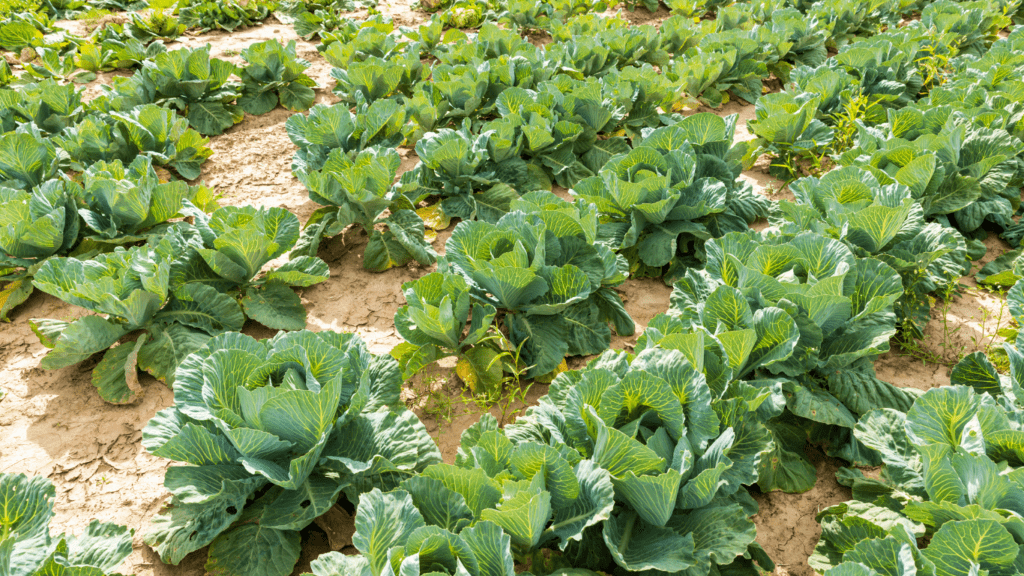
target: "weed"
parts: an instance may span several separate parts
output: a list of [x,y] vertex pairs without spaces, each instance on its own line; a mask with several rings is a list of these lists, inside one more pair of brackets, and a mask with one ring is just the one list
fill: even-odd
[[943,84],[946,79],[946,73],[949,69],[949,65],[950,54],[941,52],[936,49],[939,44],[924,45],[920,49],[925,55],[914,61],[924,78],[924,80],[919,96],[924,97],[934,88]]
[[962,327],[952,327],[947,316],[954,298],[958,293],[960,284],[956,283],[951,283],[942,289],[938,297],[926,296],[930,307],[934,307],[938,301],[942,303],[939,311],[942,321],[942,338],[939,343],[940,352],[923,347],[920,340],[923,334],[914,327],[911,320],[905,318],[903,328],[897,335],[896,339],[902,354],[917,359],[926,365],[931,364],[937,364],[952,366],[958,362],[963,349],[950,356],[949,351],[955,349],[951,339]]
[[451,425],[455,418],[456,406],[448,390],[448,379],[438,374],[433,374],[428,376],[424,376],[423,385],[427,395],[427,400],[423,407],[423,413],[434,420],[438,427],[438,435],[441,435],[446,427]]
[[[942,323],[941,336],[936,349],[929,349],[922,346],[921,334],[905,320],[903,329],[897,335],[896,342],[903,354],[917,359],[926,364],[938,364],[950,367],[954,366],[967,355],[968,348],[985,353],[1001,372],[1007,371],[1009,367],[1006,355],[999,345],[1005,339],[1015,338],[1017,332],[1011,327],[1012,319],[1007,321],[1008,314],[1003,291],[985,290],[1000,296],[1000,309],[994,312],[984,307],[980,308],[981,317],[979,323],[981,332],[959,340],[955,337],[962,331],[964,325],[955,325],[951,322],[949,313],[954,299],[959,296],[963,286],[958,283],[952,283],[943,288],[937,297],[928,296],[929,303],[933,306],[940,302],[938,312]],[[994,323],[994,328],[989,327]]]
[[[982,316],[981,320],[982,332],[980,336],[972,336],[971,339],[975,349],[983,352],[1001,373],[1009,373],[1009,358],[1001,345],[1002,341],[1015,340],[1017,331],[1012,328],[1013,318],[1009,319],[1007,327],[1003,327],[1004,317],[1008,316],[1006,297],[1006,289],[1000,289],[982,288],[987,292],[994,294],[998,297],[1000,304],[998,312],[993,312],[986,308],[981,309]],[[990,331],[986,328],[994,318],[995,329]],[[1001,341],[997,342],[998,337]]]
[[500,428],[514,422],[516,417],[526,407],[528,394],[534,383],[533,379],[524,385],[522,376],[533,367],[523,365],[521,355],[526,339],[516,347],[502,334],[499,332],[485,339],[498,348],[500,352],[486,368],[490,369],[496,361],[502,364],[503,376],[496,396],[489,397],[479,396],[464,396],[465,402],[475,404],[480,411],[489,411],[492,406],[497,407],[500,413],[498,419]]
[[858,121],[863,119],[871,105],[870,98],[863,94],[859,94],[844,103],[842,112],[833,114],[831,117],[834,123],[833,130],[834,134],[831,146],[831,154],[839,155],[853,147],[858,133]]

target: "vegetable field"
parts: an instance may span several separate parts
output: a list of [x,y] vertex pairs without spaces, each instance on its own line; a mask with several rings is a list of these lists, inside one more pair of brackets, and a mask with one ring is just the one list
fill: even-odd
[[0,496],[0,575],[447,576],[1024,575],[1024,345],[1017,342],[1024,311],[1024,7],[1019,0],[660,0],[394,0],[0,0]]

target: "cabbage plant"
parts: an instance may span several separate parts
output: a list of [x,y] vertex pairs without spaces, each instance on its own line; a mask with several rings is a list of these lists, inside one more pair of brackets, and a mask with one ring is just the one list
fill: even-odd
[[[241,329],[247,317],[275,329],[295,330],[305,328],[306,312],[292,286],[306,287],[326,280],[329,274],[326,263],[316,258],[301,257],[261,274],[264,265],[285,253],[298,240],[298,218],[285,210],[223,207],[208,217],[196,215],[197,227],[181,223],[147,244],[101,254],[89,261],[76,258],[50,258],[35,272],[34,286],[69,303],[97,313],[71,321],[32,319],[33,329],[49,351],[40,364],[47,369],[58,369],[78,363],[96,353],[106,351],[93,371],[92,382],[106,401],[116,403],[134,402],[142,392],[137,380],[137,368],[172,383],[178,363],[216,334]],[[118,341],[134,335],[138,337],[114,347]]]
[[795,202],[781,200],[778,204],[779,212],[771,223],[783,234],[794,237],[809,231],[840,240],[859,257],[873,257],[886,263],[901,275],[904,293],[894,304],[900,327],[919,337],[930,318],[929,295],[942,291],[971,270],[965,240],[956,230],[934,222],[926,222],[921,204],[915,202],[910,188],[895,182],[882,186],[871,172],[856,167],[835,169],[820,178],[808,177],[793,182],[789,187],[795,197]]
[[395,328],[405,341],[390,352],[400,363],[405,378],[410,378],[424,367],[445,357],[454,356],[458,358],[457,370],[474,392],[494,397],[499,394],[503,370],[499,349],[485,345],[496,337],[491,330],[496,313],[495,307],[489,303],[472,302],[469,285],[461,275],[434,272],[402,286],[407,304],[399,309],[395,316]]
[[[345,70],[353,62],[363,62],[367,57],[389,58],[402,52],[410,44],[394,34],[395,26],[393,19],[380,14],[376,14],[364,20],[354,20],[342,17],[337,27],[326,33],[321,44],[317,45],[317,49],[332,66]],[[307,9],[311,6],[307,2]]]
[[[357,509],[354,542],[361,556],[329,559],[340,573],[369,575],[442,573],[510,576],[514,562],[530,563],[533,571],[546,572],[546,567],[569,566],[581,573],[686,572],[701,574],[733,570],[755,574],[754,562],[771,571],[773,564],[754,541],[755,529],[750,517],[758,507],[742,487],[756,481],[758,456],[769,446],[770,436],[751,411],[772,393],[754,391],[750,401],[714,399],[704,378],[679,351],[653,348],[632,357],[623,352],[607,351],[582,370],[559,373],[545,396],[513,424],[501,429],[489,414],[465,431],[454,464],[436,464],[405,480],[394,491],[363,494]],[[323,558],[320,570],[331,570]]]
[[[415,506],[408,492],[401,490],[383,493],[376,489],[360,498],[357,514],[360,529],[357,546],[362,550],[372,551],[373,555],[349,556],[336,551],[323,554],[310,563],[313,576],[361,576],[405,574],[412,576],[423,574],[485,576],[514,576],[514,562],[510,549],[510,537],[492,522],[481,522],[456,533],[434,524],[428,524],[425,518]],[[381,559],[380,555],[385,546],[389,557]],[[396,515],[399,519],[398,525],[392,524]],[[377,562],[372,565],[370,558]]]
[[214,152],[205,145],[210,141],[196,130],[189,128],[189,120],[178,116],[175,112],[153,104],[137,106],[124,113],[111,113],[117,124],[114,130],[88,133],[78,143],[86,158],[93,157],[111,141],[117,143],[124,141],[129,146],[127,162],[133,160],[135,155],[146,155],[153,159],[154,164],[171,167],[184,179],[192,180],[199,177],[201,166]]
[[528,367],[527,378],[551,373],[568,355],[597,354],[609,348],[611,335],[610,322],[621,336],[633,334],[634,325],[614,288],[626,279],[625,262],[605,246],[597,242],[598,216],[596,209],[582,201],[570,203],[547,192],[533,192],[511,203],[511,212],[493,224],[481,221],[464,221],[458,224],[446,244],[445,256],[439,260],[439,270],[460,275],[466,280],[475,301],[493,306],[503,314],[502,323],[508,329],[510,342],[518,349],[522,346],[521,359]]
[[66,128],[78,122],[85,114],[81,94],[73,84],[61,85],[51,79],[36,83],[31,83],[21,86],[16,90],[0,90],[0,125],[5,133],[21,125],[30,124],[43,133],[50,135],[58,134]]
[[317,84],[303,72],[311,63],[296,56],[296,45],[294,40],[283,46],[277,40],[273,39],[253,44],[240,52],[248,64],[238,72],[242,82],[242,95],[238,100],[239,107],[251,114],[258,115],[270,112],[279,104],[286,109],[293,111],[304,111],[312,106],[315,96],[313,89]]
[[95,41],[80,45],[78,51],[74,58],[74,62],[77,67],[93,72],[135,68],[140,66],[142,62],[166,51],[166,47],[163,42],[157,41],[146,45],[138,39],[129,38],[123,41],[114,39],[104,40],[100,43]]
[[481,129],[487,132],[493,131],[488,141],[488,149],[493,160],[510,166],[521,157],[526,157],[532,165],[528,168],[545,173],[560,186],[571,187],[582,178],[594,173],[587,165],[597,168],[605,163],[612,155],[628,151],[629,147],[624,138],[613,138],[594,144],[582,155],[576,155],[576,143],[587,132],[581,123],[569,121],[558,110],[561,93],[544,86],[540,92],[518,88],[508,88],[499,95],[496,104],[500,117],[485,124]]
[[745,159],[749,165],[762,154],[771,154],[773,158],[769,171],[775,177],[789,181],[797,176],[797,161],[804,160],[817,161],[818,157],[824,155],[834,136],[833,130],[817,117],[821,101],[819,97],[806,92],[795,95],[785,92],[762,96],[755,105],[755,118],[748,122],[748,129],[758,137],[745,145],[749,148]]
[[[321,169],[314,171],[298,170],[295,174],[309,190],[310,199],[326,206],[315,211],[307,221],[299,244],[293,254],[315,255],[322,238],[336,236],[351,224],[359,225],[370,237],[363,255],[363,267],[368,270],[379,272],[415,261],[425,266],[435,263],[436,253],[426,240],[423,220],[413,209],[413,204],[392,185],[402,160],[393,148],[372,147],[361,151],[357,155],[348,154],[341,148],[332,149]],[[387,225],[382,231],[379,225]]]
[[884,34],[858,40],[842,49],[835,57],[836,62],[855,78],[858,93],[869,98],[870,105],[865,112],[865,118],[871,122],[883,122],[886,116],[886,109],[899,109],[915,102],[924,84],[924,78],[915,61],[926,55],[921,49],[922,40],[919,33],[901,31]]
[[144,240],[149,236],[160,233],[168,221],[184,216],[201,216],[217,207],[212,190],[204,186],[190,186],[183,181],[160,182],[149,156],[138,156],[127,167],[119,160],[108,162],[100,161],[90,166],[82,175],[82,189],[78,195],[85,207],[78,209],[86,228],[92,233],[85,237],[92,241],[122,245]]
[[767,60],[769,52],[762,49],[758,42],[744,30],[726,30],[726,31],[707,34],[702,37],[697,46],[676,55],[665,73],[670,79],[680,84],[689,104],[695,107],[699,103],[716,108],[729,101],[728,91],[750,103],[755,103],[761,94],[761,81],[768,77]]
[[338,81],[332,91],[344,102],[350,104],[371,103],[379,99],[402,95],[410,96],[413,86],[423,78],[423,67],[420,61],[418,48],[409,48],[403,52],[394,54],[385,59],[377,56],[368,56],[363,60],[351,62],[346,68],[332,68],[331,75]]
[[206,135],[217,135],[241,121],[243,116],[234,102],[241,96],[241,84],[229,79],[236,71],[235,64],[210,56],[210,46],[206,45],[195,49],[183,48],[158,54],[154,59],[145,61],[138,78],[150,102],[176,110],[186,117],[190,126],[200,133]]
[[1018,191],[1024,179],[1024,142],[1000,128],[989,128],[973,123],[968,115],[950,107],[941,106],[929,108],[911,107],[889,113],[889,123],[859,130],[857,146],[846,152],[838,159],[840,164],[860,166],[872,172],[881,184],[898,182],[909,187],[915,200],[922,204],[925,216],[957,229],[971,240],[983,238],[982,224],[988,221],[1005,228],[1014,224],[1012,218],[1020,204]]
[[[175,40],[186,30],[186,26],[180,22],[171,10],[158,10],[154,9],[147,12],[128,12],[129,20],[121,30],[127,35],[144,43],[149,43],[159,39],[171,41]],[[119,25],[115,23],[108,23],[102,30],[101,34]]]
[[191,180],[199,177],[201,164],[213,153],[206,145],[209,141],[189,127],[186,119],[178,117],[174,112],[152,104],[138,105],[125,113],[111,113],[99,112],[88,115],[80,122],[67,128],[58,136],[52,138],[53,143],[70,157],[70,166],[77,171],[85,171],[91,164],[101,161],[111,162],[116,160],[125,165],[131,164],[138,156],[148,156],[157,165],[173,168],[182,178]]
[[1007,25],[1006,16],[983,2],[956,3],[949,0],[939,0],[924,6],[921,12],[921,26],[940,38],[947,37],[956,54],[966,54],[978,57],[982,56],[999,36],[998,32]]
[[420,163],[412,170],[403,174],[398,188],[402,194],[416,203],[433,196],[440,196],[440,205],[446,216],[495,222],[509,211],[512,201],[524,193],[542,189],[544,185],[517,154],[491,155],[491,140],[502,138],[499,132],[472,133],[468,119],[459,130],[443,129],[426,134],[415,144]]
[[343,14],[361,8],[372,8],[377,6],[377,0],[286,0],[279,3],[279,8],[276,12],[276,17],[283,22],[292,24],[296,34],[308,41],[318,37],[325,41],[331,35],[353,22]]
[[416,416],[406,409],[400,399],[402,380],[397,363],[389,356],[373,356],[358,336],[342,333],[300,331],[260,341],[238,333],[220,334],[180,363],[175,384],[175,406],[160,411],[143,430],[143,446],[154,455],[183,463],[167,469],[164,483],[172,495],[169,507],[155,517],[144,539],[167,563],[178,564],[186,555],[209,545],[207,570],[229,576],[285,576],[292,571],[300,555],[300,532],[342,498],[355,505],[361,494],[376,489],[390,490],[441,458],[438,449]]
[[736,116],[724,120],[711,114],[698,114],[686,118],[675,124],[647,132],[640,144],[627,153],[614,157],[605,164],[598,175],[579,182],[571,192],[589,202],[594,203],[602,215],[601,236],[614,248],[621,251],[630,262],[632,273],[641,276],[664,276],[669,283],[689,266],[698,265],[704,260],[704,241],[730,232],[745,230],[756,218],[767,216],[768,201],[737,180],[739,166],[728,158]]
[[879,407],[907,410],[916,396],[913,391],[896,387],[875,377],[872,361],[889,349],[889,339],[897,332],[893,304],[903,293],[901,278],[888,264],[873,258],[859,258],[841,242],[809,232],[792,237],[733,232],[707,243],[708,261],[705,271],[690,271],[674,286],[669,313],[676,320],[663,321],[662,336],[700,329],[714,335],[726,352],[733,378],[778,381],[786,394],[786,411],[767,423],[776,438],[771,455],[763,460],[759,483],[763,490],[805,491],[814,485],[815,471],[802,454],[807,437],[826,442],[829,454],[866,465],[877,464],[877,455],[857,443],[851,434],[858,416]]
[[269,17],[277,4],[276,0],[252,0],[243,2],[238,0],[189,0],[179,8],[178,15],[181,23],[189,28],[196,28],[203,32],[216,29],[230,32],[240,28],[254,26]]
[[82,176],[83,185],[64,179],[50,179],[30,192],[0,187],[3,205],[0,209],[0,252],[0,279],[8,282],[0,292],[0,318],[4,319],[13,308],[25,301],[32,292],[32,278],[48,257],[73,254],[81,260],[117,245],[136,243],[164,233],[170,220],[186,215],[204,217],[206,212],[216,207],[211,190],[203,186],[189,186],[183,181],[159,182],[149,157],[139,156],[127,168],[118,160],[93,164]]
[[1022,461],[1020,423],[1022,394],[1019,385],[1022,372],[1019,363],[1001,386],[972,388],[958,385],[933,389],[920,396],[906,414],[892,409],[877,409],[863,416],[854,430],[858,440],[879,453],[884,464],[879,479],[869,478],[855,470],[840,470],[840,481],[852,487],[854,500],[828,508],[817,514],[823,533],[808,564],[829,576],[907,573],[946,575],[977,573],[980,569],[992,574],[1015,574],[1024,559],[1020,552],[1024,537],[1019,528],[1024,518],[1024,491],[1018,479]]
[[9,132],[0,136],[0,186],[19,189],[31,189],[56,176],[60,159],[53,142],[38,132],[33,133],[30,128],[29,131]]
[[29,191],[0,187],[0,278],[5,284],[0,291],[0,319],[6,320],[11,310],[25,301],[33,293],[32,276],[50,256],[68,254],[78,243],[80,238],[81,220],[77,212],[80,190],[68,181],[53,179]]
[[298,178],[302,172],[309,172],[323,168],[329,153],[335,149],[340,149],[351,156],[369,147],[394,148],[403,142],[403,128],[406,122],[406,110],[394,100],[378,100],[371,104],[358,107],[354,113],[343,105],[315,105],[307,115],[297,114],[291,115],[286,122],[286,129],[291,140],[298,148],[292,162],[292,169]]
[[27,476],[23,474],[0,473],[0,538],[0,570],[5,574],[24,576],[43,576],[51,574],[92,574],[98,576],[115,575],[118,567],[132,552],[132,530],[119,525],[92,520],[81,535],[60,534],[54,537],[50,532],[50,523],[54,517],[53,504],[55,497],[54,487],[50,480],[41,476]]

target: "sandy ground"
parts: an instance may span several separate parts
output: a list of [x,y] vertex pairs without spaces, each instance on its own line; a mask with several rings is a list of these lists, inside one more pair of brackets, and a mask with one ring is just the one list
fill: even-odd
[[[38,292],[12,314],[12,323],[0,325],[0,389],[7,393],[0,403],[0,471],[45,475],[54,482],[57,492],[54,531],[80,532],[93,517],[124,524],[136,530],[135,549],[120,571],[142,575],[202,575],[205,551],[192,554],[178,566],[165,566],[141,540],[141,533],[168,496],[161,484],[168,462],[149,455],[140,445],[141,429],[157,411],[173,403],[172,392],[162,383],[144,376],[144,398],[130,406],[110,406],[101,401],[90,384],[90,374],[98,358],[60,371],[45,371],[37,365],[46,351],[28,327],[29,318],[72,318],[84,312]],[[350,331],[362,335],[373,352],[384,354],[400,341],[393,327],[393,316],[403,301],[401,285],[430,271],[413,266],[375,274],[363,270],[360,258],[366,239],[360,232],[351,231],[326,243],[321,254],[330,266],[331,279],[301,292],[312,330]],[[289,112],[279,109],[259,117],[249,116],[223,135],[211,138],[212,158],[203,167],[201,179],[219,191],[222,204],[286,207],[305,220],[316,207],[289,169],[294,148],[283,128]],[[897,385],[927,388],[947,384],[951,357],[989,346],[1003,308],[1002,326],[1008,322],[1001,297],[978,290],[970,277],[963,279],[964,291],[947,305],[937,304],[926,332],[927,355],[943,360],[937,364],[892,351],[877,362],[879,376]],[[813,516],[818,510],[849,498],[849,491],[835,483],[834,472],[841,464],[812,449],[808,452],[818,469],[819,485],[805,494],[759,494],[758,540],[779,565],[776,575],[813,575],[806,562],[819,535]],[[453,460],[462,430],[476,420],[483,409],[465,398],[450,366],[429,370],[408,383],[407,402],[426,423],[448,461]],[[296,39],[292,27],[270,20],[264,25],[230,34],[216,32],[186,39],[185,46],[212,44],[212,55],[241,63],[237,53],[251,43],[269,38]],[[639,333],[655,315],[667,309],[670,289],[658,280],[628,280],[620,289]],[[313,63],[308,73],[319,83],[317,102],[331,103],[329,67],[310,42],[299,41],[299,55]],[[766,173],[763,163],[742,175],[761,193],[774,199],[787,198],[788,191]],[[325,533],[313,526],[303,534],[303,556],[296,573],[308,569],[308,562],[330,548]],[[715,113],[740,115],[736,139],[750,139],[745,124],[753,115],[753,106],[732,102]],[[425,15],[411,11],[407,0],[381,6],[402,25],[415,25]],[[638,11],[624,16],[635,23],[659,21],[668,15]],[[489,409],[497,418],[511,419],[523,403]],[[523,394],[529,404],[545,393],[548,386],[537,383]],[[985,261],[993,259],[1007,247],[992,237]],[[270,331],[250,324],[245,331],[257,337],[268,337]],[[636,336],[613,340],[613,347],[630,348]],[[415,154],[405,149],[404,170],[415,165]],[[442,232],[434,245],[440,250],[448,234]],[[106,76],[86,88],[93,95]],[[571,359],[571,367],[583,365],[583,359]]]

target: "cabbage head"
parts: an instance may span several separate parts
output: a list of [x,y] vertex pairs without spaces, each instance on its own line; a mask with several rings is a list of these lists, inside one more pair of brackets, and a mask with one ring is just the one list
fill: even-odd
[[184,463],[168,469],[164,484],[172,494],[169,507],[154,518],[145,539],[167,563],[176,564],[191,552],[209,545],[208,571],[240,576],[284,576],[291,572],[300,555],[300,531],[344,497],[355,503],[359,494],[377,488],[389,490],[428,465],[440,462],[440,453],[420,422],[398,399],[402,383],[398,363],[389,356],[374,356],[357,335],[330,332],[316,333],[303,330],[260,341],[236,332],[219,335],[179,365],[175,387],[175,405],[158,413],[143,430],[143,445],[154,455]]

